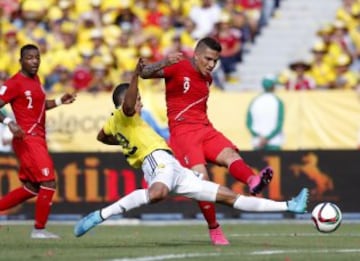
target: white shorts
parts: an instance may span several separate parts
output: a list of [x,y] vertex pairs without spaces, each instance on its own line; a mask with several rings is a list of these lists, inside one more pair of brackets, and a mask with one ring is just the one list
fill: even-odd
[[142,165],[142,169],[144,173],[144,177],[149,186],[156,182],[160,182],[166,185],[172,194],[180,195],[202,201],[208,201],[215,202],[217,192],[219,188],[218,184],[208,181],[202,180],[202,174],[183,167],[175,158],[175,157],[165,150],[156,150],[146,157]]

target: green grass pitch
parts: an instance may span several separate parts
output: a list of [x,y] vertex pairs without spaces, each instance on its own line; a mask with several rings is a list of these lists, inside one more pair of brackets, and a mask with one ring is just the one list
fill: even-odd
[[324,234],[317,232],[311,223],[305,223],[299,224],[291,221],[286,223],[248,223],[244,222],[232,223],[223,222],[222,228],[231,242],[231,246],[211,246],[205,224],[153,225],[100,225],[81,238],[75,238],[72,233],[73,225],[58,225],[49,223],[48,230],[57,233],[63,238],[56,240],[33,240],[29,238],[32,225],[13,225],[1,224],[0,229],[0,260],[50,260],[54,261],[59,260],[73,261],[90,260],[137,261],[168,260],[202,260],[206,261],[221,260],[239,260],[243,261],[272,260],[294,261],[315,260],[360,260],[360,223],[344,223],[336,232],[329,234]]

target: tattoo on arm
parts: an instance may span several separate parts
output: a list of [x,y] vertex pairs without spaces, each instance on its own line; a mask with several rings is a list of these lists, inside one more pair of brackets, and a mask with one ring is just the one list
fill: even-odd
[[142,70],[141,74],[140,76],[145,79],[150,78],[161,78],[165,75],[164,74],[162,69],[167,66],[167,60],[165,59],[158,62],[146,65]]

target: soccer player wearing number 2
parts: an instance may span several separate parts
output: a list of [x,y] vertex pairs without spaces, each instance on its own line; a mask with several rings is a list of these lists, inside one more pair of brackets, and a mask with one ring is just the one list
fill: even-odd
[[[209,87],[212,82],[211,74],[219,58],[221,51],[221,45],[213,38],[207,37],[200,40],[195,47],[194,56],[190,59],[182,59],[181,54],[175,53],[158,62],[146,65],[140,76],[145,79],[152,78],[165,78],[167,112],[170,134],[169,143],[177,158],[183,165],[203,174],[208,179],[206,163],[211,162],[227,167],[231,175],[238,180],[248,185],[250,193],[254,195],[258,193],[272,180],[273,171],[268,166],[261,171],[260,175],[256,175],[240,156],[238,150],[235,145],[220,132],[214,128],[207,115],[207,102],[209,94]],[[209,227],[210,237],[214,245],[225,245],[229,244],[222,231],[216,219],[214,203],[204,202],[198,202]]]
[[35,207],[35,224],[31,234],[31,238],[46,239],[60,238],[55,234],[48,232],[45,228],[50,212],[52,201],[56,186],[53,162],[49,154],[46,142],[45,119],[45,111],[63,104],[67,104],[72,103],[75,99],[75,95],[66,93],[54,100],[47,100],[37,73],[40,65],[40,52],[36,45],[29,44],[23,46],[20,51],[20,58],[21,70],[5,82],[0,88],[0,108],[9,102],[15,116],[16,122],[0,113],[0,121],[4,124],[8,126],[14,137],[12,143],[14,152],[18,158],[20,167],[19,174],[19,178],[23,186],[11,191],[0,199],[0,212],[11,208],[31,198],[37,196]]

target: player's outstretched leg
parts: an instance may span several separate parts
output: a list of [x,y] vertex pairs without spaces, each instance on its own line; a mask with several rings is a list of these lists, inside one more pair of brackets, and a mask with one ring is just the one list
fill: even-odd
[[84,217],[75,225],[74,230],[74,235],[77,237],[79,237],[83,235],[89,231],[91,229],[97,225],[103,222],[105,220],[101,217],[100,212],[100,210],[98,210],[91,213]]
[[255,176],[251,177],[251,181],[248,183],[250,192],[250,194],[255,195],[259,193],[271,182],[273,175],[273,171],[271,167],[265,167],[265,168],[261,170],[260,174]]
[[309,191],[307,188],[303,188],[297,196],[288,201],[287,202],[288,211],[295,213],[299,213],[301,214],[306,212],[308,199],[309,197]]

